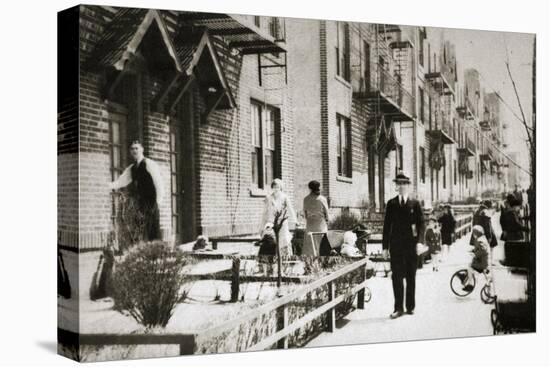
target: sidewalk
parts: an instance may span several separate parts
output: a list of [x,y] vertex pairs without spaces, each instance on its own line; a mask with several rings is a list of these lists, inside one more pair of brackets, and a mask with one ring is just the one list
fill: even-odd
[[[384,342],[492,335],[493,331],[490,319],[490,311],[493,306],[483,304],[480,297],[482,278],[478,277],[476,288],[468,297],[460,298],[451,293],[449,283],[451,275],[470,262],[469,247],[470,235],[466,235],[452,245],[448,258],[440,266],[439,272],[433,272],[431,264],[427,264],[417,272],[416,285],[416,307],[414,315],[405,315],[393,321],[388,317],[393,310],[393,298],[391,277],[385,278],[379,275],[370,279],[369,284],[372,294],[372,300],[365,305],[365,309],[352,312],[337,324],[337,329],[332,333],[323,333],[306,346],[310,347]],[[501,243],[494,253],[496,261],[501,257],[502,245]],[[498,224],[498,214],[493,219],[494,224]],[[497,235],[501,234],[499,228]]]

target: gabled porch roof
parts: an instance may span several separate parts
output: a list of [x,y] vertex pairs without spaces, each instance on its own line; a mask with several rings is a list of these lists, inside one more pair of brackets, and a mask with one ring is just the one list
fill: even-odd
[[162,18],[157,10],[145,9],[126,8],[119,11],[107,26],[102,37],[98,43],[98,48],[91,53],[90,61],[96,66],[111,67],[118,71],[123,71],[127,63],[132,61],[136,54],[145,36],[153,24],[157,26],[163,43],[169,59],[169,62],[177,72],[182,72],[179,60],[165,24]]
[[215,98],[213,109],[235,108],[236,103],[214,46],[208,31],[204,29],[195,30],[188,28],[183,28],[180,32],[175,42],[177,55],[181,62],[183,71],[187,77],[193,76],[197,80],[202,92],[206,95],[207,99],[211,97]]

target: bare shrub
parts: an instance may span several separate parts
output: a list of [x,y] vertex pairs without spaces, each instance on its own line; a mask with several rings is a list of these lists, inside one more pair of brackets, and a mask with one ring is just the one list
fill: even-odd
[[155,241],[134,247],[117,266],[114,274],[112,291],[116,309],[122,313],[128,312],[137,322],[147,327],[161,326],[165,327],[172,315],[176,304],[181,301],[183,287],[187,280],[182,270],[183,266],[189,264],[191,260],[161,241]]

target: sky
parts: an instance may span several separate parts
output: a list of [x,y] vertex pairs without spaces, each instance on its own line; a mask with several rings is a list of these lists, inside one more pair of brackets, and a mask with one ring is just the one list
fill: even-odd
[[482,86],[486,92],[497,91],[509,107],[501,104],[501,120],[509,125],[504,138],[509,145],[509,151],[516,151],[520,153],[519,163],[528,169],[528,151],[526,142],[527,136],[523,126],[513,114],[522,117],[505,62],[509,60],[511,71],[515,81],[526,118],[530,125],[532,117],[532,70],[534,34],[472,30],[444,28],[429,28],[428,32],[435,34],[454,43],[456,48],[457,65],[459,78],[463,76],[463,71],[468,68],[475,68],[480,72]]

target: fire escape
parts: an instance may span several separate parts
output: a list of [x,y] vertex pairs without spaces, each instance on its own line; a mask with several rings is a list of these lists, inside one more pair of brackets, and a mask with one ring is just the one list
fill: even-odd
[[443,44],[443,51],[438,58],[435,53],[431,55],[428,69],[428,73],[425,74],[425,79],[427,80],[431,90],[432,100],[435,101],[435,112],[434,121],[429,125],[427,133],[437,145],[442,144],[455,144],[456,140],[456,128],[453,122],[453,113],[452,108],[455,97],[456,69],[456,62],[453,62],[449,54],[449,48],[447,44]]
[[410,59],[412,55],[412,43],[403,32],[401,26],[393,25],[372,24],[369,29],[371,43],[373,51],[368,60],[373,60],[365,71],[358,89],[354,89],[353,97],[372,107],[373,115],[369,123],[368,130],[369,139],[379,154],[385,156],[390,151],[394,149],[396,143],[393,122],[412,121],[414,117],[414,99],[412,95],[407,89],[404,82],[411,78]]

